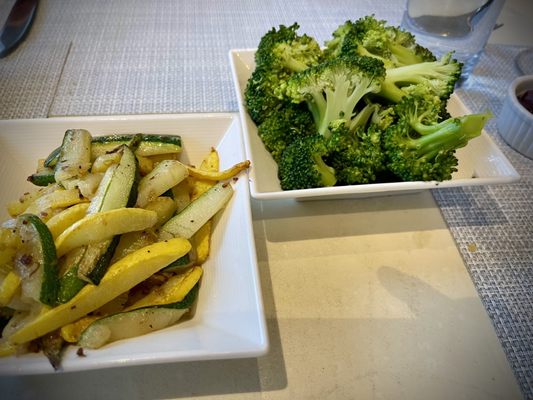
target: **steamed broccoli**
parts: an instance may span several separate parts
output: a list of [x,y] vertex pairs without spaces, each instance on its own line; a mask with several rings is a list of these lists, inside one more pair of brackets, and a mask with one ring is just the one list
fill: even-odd
[[411,65],[387,69],[385,78],[382,84],[379,95],[397,104],[407,94],[420,96],[424,94],[437,97],[444,102],[448,100],[454,89],[456,83],[460,76],[463,65],[453,58],[450,52],[437,61],[419,63]]
[[331,40],[325,42],[324,57],[327,59],[333,59],[339,57],[344,44],[345,39],[347,34],[353,30],[354,23],[350,21],[346,21],[345,23],[337,27],[337,29],[333,32]]
[[336,29],[323,51],[311,36],[297,34],[298,24],[273,28],[262,37],[255,56],[256,68],[249,79],[244,95],[247,111],[258,128],[258,135],[278,165],[278,175],[283,190],[303,189],[327,186],[405,180],[448,180],[457,167],[456,150],[478,135],[490,113],[451,118],[447,110],[447,103],[461,74],[462,65],[449,54],[437,60],[429,50],[417,44],[413,35],[397,27],[390,26],[370,15],[353,22],[347,21]]
[[424,99],[412,96],[404,98],[397,106],[395,111],[399,119],[384,132],[383,139],[387,168],[401,179],[405,181],[424,180],[435,180],[440,181],[450,179],[457,166],[458,162],[455,156],[455,150],[464,146],[473,138],[479,136],[486,120],[492,116],[490,113],[468,115],[439,121],[439,113],[433,109],[431,104],[425,103]]
[[255,54],[256,65],[267,65],[277,69],[285,69],[291,72],[302,71],[310,66],[318,64],[322,59],[323,55],[320,46],[315,39],[307,35],[298,35],[299,24],[295,23],[288,27],[280,25],[278,29],[273,28],[262,37]]
[[257,67],[252,73],[247,83],[244,93],[244,101],[249,115],[256,125],[260,124],[270,115],[277,112],[284,104],[283,100],[279,99],[275,93],[276,88],[280,85],[280,79],[277,74],[272,71],[269,67]]
[[357,106],[363,97],[369,93],[375,93],[379,91],[384,77],[385,70],[382,62],[373,58],[352,56],[354,57],[342,57],[327,61],[298,73],[293,74],[288,82],[287,95],[295,103],[306,102],[313,116],[318,132],[326,137],[330,135],[329,124],[336,119],[344,119],[348,125],[357,117]]
[[328,154],[326,139],[321,134],[316,134],[299,138],[286,147],[282,154],[278,163],[278,172],[281,188],[284,190],[289,190],[313,188],[329,186],[334,186],[336,183],[335,170],[325,163],[323,158]]
[[[372,115],[368,115],[367,121],[363,121],[353,130],[348,127],[345,120],[341,119],[336,120],[330,123],[331,135],[328,140],[328,147],[330,151],[326,160],[335,171],[336,177],[339,184],[344,185],[371,183],[375,181],[379,172],[384,168],[384,155],[381,148],[381,131],[376,124],[371,123],[367,128],[367,124]],[[372,113],[376,110],[374,105],[364,107]],[[365,113],[361,111],[360,115]]]
[[281,155],[284,149],[297,138],[316,133],[316,131],[312,117],[305,105],[298,105],[290,103],[277,112],[269,115],[258,127],[258,134],[262,141],[265,147],[276,161],[279,161]]
[[434,55],[427,49],[417,44],[412,34],[397,27],[386,25],[386,21],[378,20],[373,16],[366,16],[354,22],[348,21],[337,28],[333,35],[333,39],[326,42],[325,55],[330,58],[346,55],[357,55],[374,57],[381,60],[387,68],[415,64],[435,60]]
[[296,23],[288,27],[280,25],[278,29],[273,28],[262,37],[255,55],[256,67],[249,80],[245,89],[244,96],[245,104],[252,120],[258,125],[264,121],[266,117],[280,109],[284,104],[285,92],[288,78],[295,72],[303,70],[312,65],[319,63],[322,59],[322,51],[318,43],[312,38],[306,35],[298,35],[296,31],[300,27]]

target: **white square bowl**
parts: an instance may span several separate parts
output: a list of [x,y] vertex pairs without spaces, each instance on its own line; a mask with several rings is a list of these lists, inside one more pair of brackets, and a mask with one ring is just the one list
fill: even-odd
[[[381,195],[391,195],[429,189],[507,183],[517,181],[520,177],[516,171],[498,147],[484,130],[480,136],[470,141],[466,147],[460,149],[456,152],[459,161],[458,170],[453,176],[451,180],[441,182],[435,181],[426,181],[381,183],[328,187],[298,190],[285,191],[281,189],[277,173],[277,164],[265,148],[257,133],[257,127],[249,116],[244,105],[244,92],[248,80],[255,67],[254,55],[255,49],[230,50],[229,55],[242,126],[246,156],[251,161],[250,176],[250,191],[252,197],[263,200],[274,199],[323,200],[327,199],[367,197]],[[452,116],[464,115],[470,112],[457,96],[453,95],[448,105],[449,111]]]
[[[76,356],[76,346],[70,346],[63,356],[62,371],[74,371],[123,366],[183,361],[251,357],[262,355],[268,350],[268,344],[253,233],[247,174],[242,174],[234,184],[234,195],[216,222],[212,237],[211,255],[205,265],[196,310],[194,317],[176,325],[147,335],[115,342],[96,350],[85,350],[86,357]],[[84,117],[0,121],[0,147],[3,153],[0,159],[0,204],[4,205],[32,187],[25,179],[36,169],[37,159],[46,157],[48,153],[60,144],[65,130],[72,128],[83,128],[89,130],[93,136],[116,133],[179,134],[183,141],[182,161],[197,165],[212,147],[216,147],[220,155],[222,169],[245,159],[239,121],[237,114],[184,114],[171,115]],[[0,374],[36,374],[53,372],[51,365],[43,354],[27,354],[17,357],[0,358]],[[1,222],[8,218],[6,210],[2,207]]]

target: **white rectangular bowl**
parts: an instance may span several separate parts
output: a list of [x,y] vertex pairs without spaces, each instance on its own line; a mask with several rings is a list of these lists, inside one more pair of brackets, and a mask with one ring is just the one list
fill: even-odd
[[[441,182],[433,181],[400,182],[367,184],[329,187],[299,190],[285,191],[281,189],[277,173],[277,164],[265,148],[257,133],[257,127],[248,115],[244,105],[244,92],[248,79],[255,68],[254,49],[236,49],[229,52],[230,61],[243,131],[245,149],[247,158],[251,161],[250,178],[250,191],[252,197],[263,200],[272,199],[288,199],[309,200],[364,197],[399,194],[428,189],[508,183],[516,181],[521,177],[516,171],[498,147],[484,130],[480,136],[470,141],[467,146],[456,152],[459,161],[458,170],[453,176],[451,180]],[[464,115],[470,112],[457,96],[453,95],[448,105],[449,111],[452,116]]]
[[[235,194],[216,222],[213,233],[211,254],[205,266],[194,318],[157,332],[113,343],[96,350],[85,350],[86,357],[76,356],[76,346],[70,346],[63,357],[62,371],[73,371],[112,367],[182,361],[252,357],[264,354],[269,349],[260,286],[251,217],[248,177],[243,173],[234,184]],[[182,161],[197,165],[213,146],[218,148],[222,169],[245,159],[238,116],[234,114],[185,114],[172,115],[84,117],[0,121],[0,186],[1,222],[9,218],[4,205],[34,186],[26,182],[26,177],[34,171],[38,158],[45,158],[51,150],[60,145],[65,130],[72,128],[87,128],[94,136],[117,133],[180,134],[184,148]],[[0,358],[0,374],[36,374],[53,372],[51,365],[43,354],[27,354],[19,357]]]

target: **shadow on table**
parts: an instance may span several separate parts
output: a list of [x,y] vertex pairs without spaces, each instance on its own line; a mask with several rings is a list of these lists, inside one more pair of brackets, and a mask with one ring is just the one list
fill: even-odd
[[446,229],[446,225],[429,190],[413,194],[344,200],[306,201],[278,200],[258,202],[254,201],[252,206],[254,221],[264,221],[264,234],[269,241],[278,242],[378,234],[402,232],[428,231],[438,229]]

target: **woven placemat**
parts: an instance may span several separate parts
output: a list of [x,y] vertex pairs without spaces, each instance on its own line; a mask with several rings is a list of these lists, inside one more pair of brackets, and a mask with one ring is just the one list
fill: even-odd
[[[486,131],[494,140],[521,176],[521,180],[515,184],[435,190],[433,194],[452,233],[483,303],[491,319],[526,399],[533,399],[533,161],[510,148],[499,136],[495,118],[487,122]],[[482,112],[489,110],[498,115],[510,83],[519,75],[514,65],[514,57],[523,49],[510,46],[488,45],[466,87],[458,90],[458,94],[472,112]]]
[[[288,3],[282,0],[265,2],[219,1],[201,0],[193,2],[159,1],[155,3],[140,1],[131,1],[128,7],[112,2],[90,1],[65,9],[55,9],[49,12],[58,22],[45,29],[57,30],[49,35],[57,39],[62,36],[71,39],[73,45],[65,65],[50,112],[50,116],[203,112],[218,112],[237,111],[237,106],[228,57],[229,49],[256,47],[261,36],[273,26],[281,24],[289,25],[298,20],[301,32],[314,36],[321,43],[330,38],[332,31],[342,22],[365,15],[367,10],[384,10],[375,16],[399,25],[400,16],[388,1],[361,2],[356,8],[352,1],[336,1],[334,7],[322,1],[293,1]],[[67,27],[61,26],[60,21],[71,21]],[[90,24],[83,24],[84,19],[90,19]],[[99,18],[94,18],[94,13],[98,13]]]

